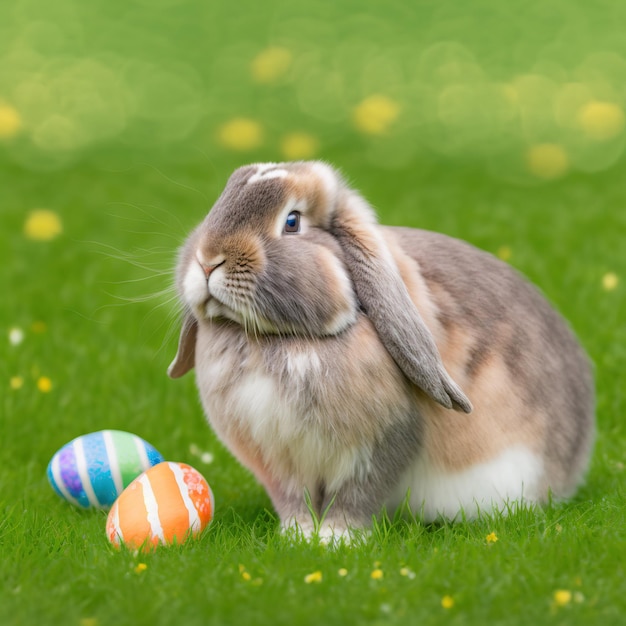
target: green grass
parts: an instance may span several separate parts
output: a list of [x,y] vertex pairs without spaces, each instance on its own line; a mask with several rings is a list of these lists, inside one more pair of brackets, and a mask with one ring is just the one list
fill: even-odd
[[[76,624],[95,618],[98,624],[359,623],[549,624],[619,624],[626,607],[624,573],[624,396],[619,384],[624,356],[624,331],[618,312],[624,303],[623,286],[604,292],[600,281],[607,270],[626,276],[625,258],[617,254],[624,219],[612,208],[626,201],[617,173],[573,178],[551,187],[521,188],[500,183],[471,168],[427,168],[427,173],[396,172],[393,186],[382,186],[373,168],[361,170],[365,190],[392,222],[427,225],[464,237],[491,251],[508,244],[512,251],[511,262],[529,274],[569,318],[595,361],[598,386],[598,440],[588,481],[571,503],[453,526],[424,526],[403,520],[381,523],[361,545],[334,550],[289,540],[277,533],[277,521],[262,490],[216,441],[203,419],[191,376],[174,383],[164,373],[175,348],[175,306],[166,295],[135,302],[123,300],[155,292],[172,284],[169,274],[155,276],[128,260],[165,270],[172,264],[177,243],[205,210],[204,195],[214,197],[227,174],[191,177],[187,168],[170,167],[165,174],[143,164],[126,172],[111,172],[83,166],[34,178],[30,173],[6,166],[12,180],[1,237],[3,280],[2,328],[23,327],[26,339],[17,347],[3,340],[2,449],[0,508],[0,624]],[[135,432],[154,444],[169,459],[189,462],[203,472],[214,489],[218,509],[213,524],[199,541],[144,557],[112,550],[104,534],[105,513],[78,511],[59,499],[46,482],[45,467],[53,452],[76,435],[104,428],[121,428]],[[63,216],[65,233],[49,243],[29,241],[22,234],[24,207],[41,206],[43,200]],[[570,590],[579,602],[555,609],[552,596],[557,589]],[[50,376],[54,389],[45,395],[35,387],[39,375]],[[189,450],[193,444],[215,455],[208,466]],[[7,381],[14,375],[24,378],[23,388],[11,391]],[[305,575],[321,570],[322,582],[305,584]],[[455,602],[451,609],[442,608],[441,599],[448,594]],[[44,333],[32,332],[32,322],[45,321]],[[419,213],[410,210],[420,188]],[[370,578],[378,562],[384,578]],[[485,540],[491,531],[499,538],[494,545]],[[140,561],[148,566],[141,574],[133,570]],[[416,575],[402,577],[403,566]],[[240,564],[251,577],[241,577]]]
[[[31,0],[0,6],[0,104],[9,103],[22,115],[22,130],[0,142],[0,625],[248,624],[623,624],[626,613],[626,439],[623,373],[626,366],[626,211],[624,131],[604,142],[583,141],[577,129],[553,115],[562,85],[585,80],[594,98],[623,105],[626,45],[619,24],[626,11],[620,3],[527,3],[511,17],[499,2],[472,0],[463,12],[424,3],[410,12],[404,2],[308,3],[305,9],[277,0],[262,11],[250,0],[233,13],[226,4],[159,0],[130,3]],[[173,382],[164,373],[175,352],[179,320],[171,286],[177,247],[214,202],[233,168],[246,162],[282,159],[284,134],[303,129],[319,141],[316,155],[340,167],[377,209],[383,222],[428,228],[463,238],[494,254],[508,246],[511,263],[532,279],[571,323],[596,366],[598,434],[588,479],[572,501],[469,523],[427,526],[400,517],[382,518],[362,542],[332,549],[283,537],[266,494],[217,441],[204,421],[192,375]],[[199,540],[144,556],[112,549],[104,534],[106,513],[76,510],[55,495],[44,472],[55,451],[77,435],[106,428],[126,429],[147,439],[168,459],[192,464],[208,478],[216,497],[216,519]],[[392,126],[381,136],[359,132],[352,123],[352,108],[374,92],[402,105]],[[250,80],[250,60],[269,45],[283,46],[293,53],[291,73],[269,86]],[[528,171],[524,158],[528,147],[546,142],[560,145],[569,159],[567,169],[545,182]],[[240,116],[256,120],[264,131],[259,146],[240,152],[219,142],[220,125]],[[23,231],[30,210],[52,209],[62,220],[63,234],[47,242],[30,240]],[[512,114],[489,90],[531,71],[550,81],[521,84],[519,108]],[[461,81],[470,95],[437,112],[437,95]],[[24,341],[12,346],[7,335],[16,326],[24,331]],[[554,604],[557,589],[573,594],[566,607]],[[602,277],[611,272],[619,278],[615,289],[605,290]],[[36,384],[43,375],[53,382],[46,394]],[[196,450],[211,452],[214,461],[205,465]],[[322,581],[306,583],[304,577],[319,570]]]

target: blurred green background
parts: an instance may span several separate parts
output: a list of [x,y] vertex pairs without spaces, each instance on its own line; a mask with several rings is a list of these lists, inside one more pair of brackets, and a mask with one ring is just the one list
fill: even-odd
[[[0,624],[222,624],[227,622],[273,624],[419,623],[424,624],[624,624],[624,536],[626,437],[623,373],[625,366],[626,191],[624,165],[626,86],[626,4],[623,0],[307,1],[267,0],[0,0]],[[413,525],[375,533],[365,546],[336,552],[290,543],[278,533],[267,495],[215,439],[202,416],[192,375],[170,382],[164,373],[175,351],[179,322],[172,277],[177,248],[210,208],[234,168],[251,161],[321,158],[337,166],[377,209],[382,222],[428,228],[460,237],[499,256],[529,276],[568,319],[594,362],[598,395],[598,437],[588,479],[572,502],[500,519],[436,528]],[[44,472],[53,453],[75,436],[106,428],[129,430],[147,439],[168,459],[191,462],[208,478],[216,497],[216,520],[199,543],[158,553],[139,571],[134,555],[114,556],[104,534],[104,514],[74,510],[51,491]],[[263,586],[250,587],[241,576],[244,565]],[[324,583],[306,584],[304,576],[323,570]],[[385,573],[379,582],[370,577],[380,560]],[[500,541],[486,547],[485,537],[496,531]]]
[[64,168],[79,161],[116,168],[143,158],[155,163],[189,159],[193,150],[218,167],[251,160],[277,160],[341,155],[341,161],[390,169],[406,168],[418,158],[469,159],[502,179],[520,182],[557,179],[573,172],[598,172],[614,166],[623,155],[626,87],[626,3],[592,0],[429,2],[343,0],[336,2],[153,0],[55,0],[8,0],[0,4],[0,142],[2,158],[33,171]]

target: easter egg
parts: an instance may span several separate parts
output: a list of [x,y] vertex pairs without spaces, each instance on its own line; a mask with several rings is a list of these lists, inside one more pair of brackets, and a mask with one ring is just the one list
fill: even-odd
[[106,532],[109,539],[115,546],[125,545],[134,548],[152,549],[160,544],[182,543],[190,537],[199,535],[212,519],[214,510],[214,500],[210,486],[202,475],[192,467],[184,463],[164,462],[151,468],[142,474],[129,485],[115,502],[109,513],[106,526]]
[[139,437],[128,432],[113,430],[103,430],[78,437],[61,448],[52,458],[47,469],[48,478],[55,491],[63,498],[74,505],[84,508],[109,508],[131,482],[145,470],[163,461],[163,457],[155,448]]

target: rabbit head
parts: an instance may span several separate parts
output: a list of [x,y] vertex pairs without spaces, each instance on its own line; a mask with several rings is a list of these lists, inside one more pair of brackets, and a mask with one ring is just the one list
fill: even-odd
[[259,335],[294,335],[304,337],[326,337],[340,334],[355,323],[359,310],[363,310],[373,324],[382,343],[406,377],[442,406],[466,412],[471,412],[471,403],[446,371],[433,338],[411,298],[372,210],[362,197],[347,186],[335,170],[322,162],[298,162],[246,166],[234,171],[221,195],[205,219],[189,238],[181,253],[177,282],[186,311],[177,354],[167,373],[175,379],[194,367],[197,325],[216,319],[225,319],[244,327],[248,333]]

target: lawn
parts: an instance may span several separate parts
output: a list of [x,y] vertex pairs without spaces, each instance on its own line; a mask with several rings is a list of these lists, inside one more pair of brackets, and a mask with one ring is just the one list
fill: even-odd
[[[160,0],[132,3],[22,0],[0,6],[0,625],[247,624],[624,624],[626,609],[626,440],[623,374],[626,364],[626,212],[624,102],[626,48],[621,27],[626,8],[617,3],[550,2],[521,4],[471,0],[462,11],[430,3],[326,3],[269,2],[265,10],[246,0],[232,13],[227,4]],[[218,442],[204,421],[192,375],[172,382],[164,373],[175,352],[179,323],[172,276],[178,246],[211,206],[234,168],[247,162],[317,157],[337,165],[376,207],[382,222],[423,227],[459,237],[505,259],[535,282],[570,322],[594,362],[597,391],[597,439],[587,481],[572,501],[457,525],[425,525],[402,516],[383,516],[359,544],[332,549],[283,537],[266,494]],[[77,510],[59,498],[48,484],[44,470],[55,451],[75,436],[106,428],[126,429],[148,440],[169,460],[189,462],[206,476],[215,494],[217,515],[199,540],[144,556],[112,549],[104,534],[106,512]]]

